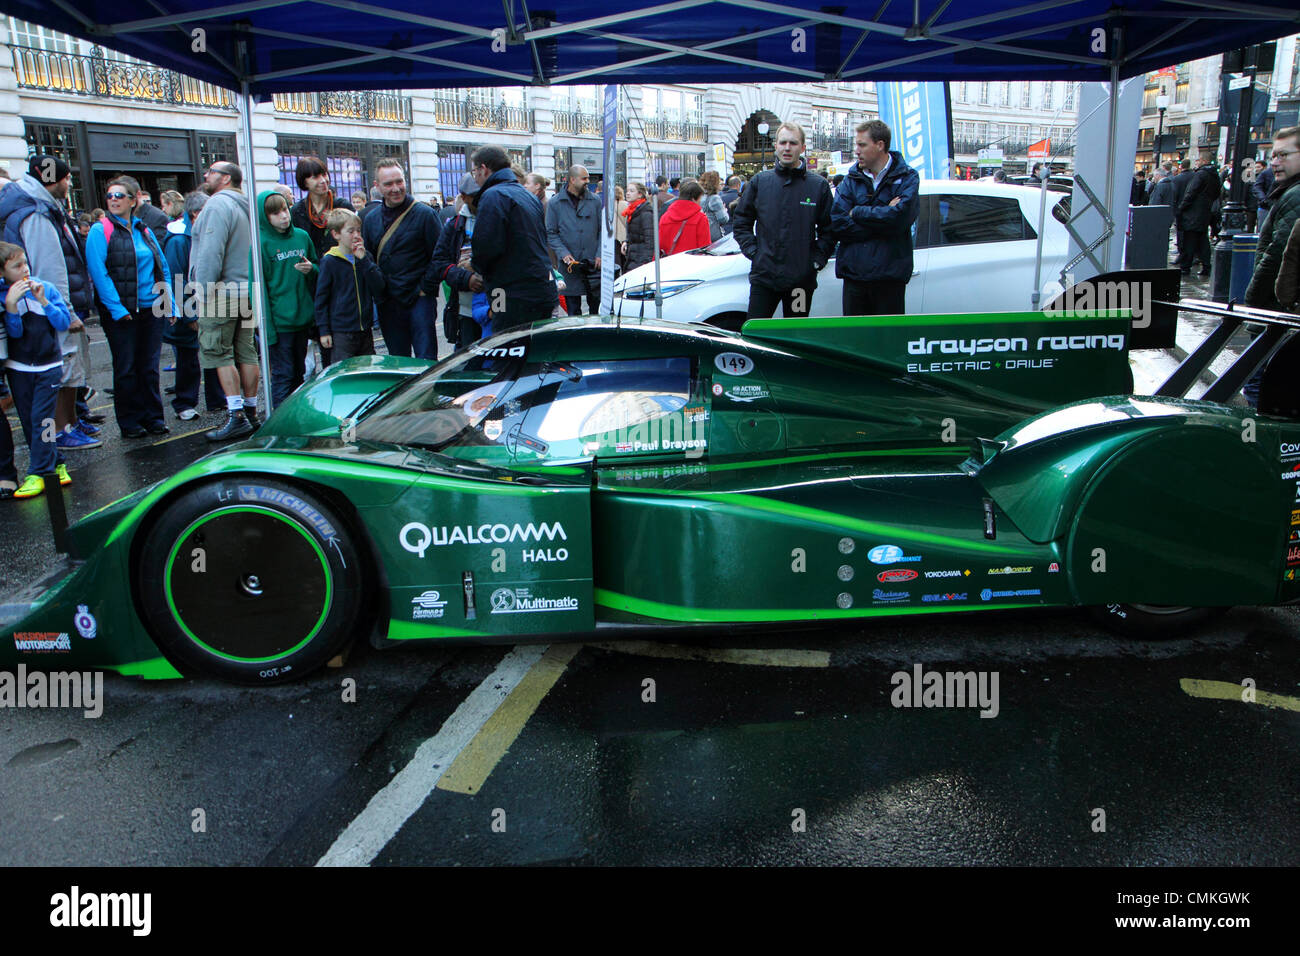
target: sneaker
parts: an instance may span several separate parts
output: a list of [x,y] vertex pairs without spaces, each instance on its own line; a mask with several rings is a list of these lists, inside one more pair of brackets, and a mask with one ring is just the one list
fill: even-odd
[[199,416],[199,412],[193,408],[189,408],[181,410],[177,414],[179,419],[185,421],[193,420]]
[[13,497],[22,499],[35,497],[41,495],[44,491],[44,481],[39,475],[28,475],[21,486],[13,493]]
[[85,434],[75,429],[62,431],[56,438],[56,446],[61,449],[86,449],[102,446],[102,441]]
[[89,436],[97,436],[101,431],[100,427],[92,423],[87,422],[83,420],[74,428],[83,434]]
[[56,466],[55,472],[59,480],[60,486],[66,486],[72,484],[72,479],[68,471],[66,464],[61,463]]
[[80,419],[83,424],[89,423],[95,425],[101,425],[107,420],[105,415],[90,413],[92,414],[84,414],[80,415]]
[[234,438],[242,438],[252,434],[255,429],[242,412],[228,411],[226,422],[220,428],[209,431],[205,434],[205,438],[211,442],[223,441]]

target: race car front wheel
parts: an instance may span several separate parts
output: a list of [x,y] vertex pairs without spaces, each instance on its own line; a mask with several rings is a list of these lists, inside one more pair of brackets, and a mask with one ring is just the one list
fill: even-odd
[[1229,610],[1224,607],[1190,607],[1135,604],[1110,604],[1088,607],[1089,612],[1100,624],[1124,636],[1140,639],[1167,639],[1185,636],[1194,629]]
[[325,503],[309,493],[281,482],[258,477],[229,479],[196,487],[170,503],[148,532],[140,554],[137,593],[147,625],[168,657],[188,671],[198,671],[236,683],[255,685],[284,682],[305,675],[335,655],[356,628],[362,601],[361,559],[345,524]]

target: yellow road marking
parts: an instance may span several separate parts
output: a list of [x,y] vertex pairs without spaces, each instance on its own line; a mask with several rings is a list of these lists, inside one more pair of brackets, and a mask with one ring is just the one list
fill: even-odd
[[[1194,697],[1252,703],[1243,699],[1244,687],[1240,684],[1218,681],[1189,678],[1181,678],[1180,683],[1181,689],[1190,696]],[[1267,707],[1280,708],[1300,713],[1300,698],[1255,689],[1253,703]]]
[[830,652],[815,650],[721,648],[703,648],[646,641],[620,641],[588,644],[590,647],[649,657],[777,667],[803,667],[824,668],[829,666]]
[[206,425],[196,430],[176,435],[151,443],[151,447],[156,447],[169,442],[208,431],[213,430],[210,426]]
[[560,678],[567,665],[582,648],[580,644],[552,645],[533,666],[457,757],[435,785],[438,789],[467,794],[478,793],[488,777],[516,739],[545,696]]

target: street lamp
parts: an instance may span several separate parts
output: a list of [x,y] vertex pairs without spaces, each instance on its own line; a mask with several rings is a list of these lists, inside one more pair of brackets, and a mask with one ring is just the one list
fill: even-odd
[[[769,124],[766,122],[762,122],[757,125],[756,129],[760,136],[766,137],[770,128]],[[764,144],[764,148],[761,152],[761,164],[765,169],[766,159],[766,144]]]
[[1164,117],[1166,111],[1170,104],[1170,97],[1166,94],[1157,95],[1156,101],[1159,113],[1158,128],[1155,144],[1155,160],[1154,164],[1155,168],[1159,168],[1160,164]]

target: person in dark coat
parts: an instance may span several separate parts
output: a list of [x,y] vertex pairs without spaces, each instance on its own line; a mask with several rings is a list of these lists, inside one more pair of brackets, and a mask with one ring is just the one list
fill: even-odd
[[582,298],[585,293],[590,314],[598,314],[600,305],[601,231],[602,203],[588,188],[589,174],[585,166],[575,165],[569,169],[567,186],[547,204],[544,214],[549,245],[554,253],[565,282],[565,306],[570,316],[582,313]]
[[748,318],[771,318],[780,303],[786,317],[807,316],[817,281],[817,273],[826,265],[835,248],[831,219],[832,195],[828,180],[808,170],[802,156],[805,140],[803,129],[796,124],[784,123],[776,130],[776,166],[753,177],[736,204],[733,233],[744,255],[751,261]]
[[[730,218],[735,203],[739,198],[742,185],[742,180],[737,176],[731,176],[727,182],[727,187],[719,194]],[[724,226],[724,232],[731,233],[734,227],[733,223],[729,221]]]
[[453,208],[461,210],[444,223],[433,258],[433,267],[439,281],[445,283],[450,291],[448,299],[444,330],[457,351],[482,338],[482,325],[473,319],[472,311],[461,309],[462,295],[471,296],[485,289],[483,278],[464,265],[464,255],[470,248],[475,217],[475,204],[480,188],[471,174],[465,173],[459,185],[459,200]]
[[1173,181],[1162,168],[1157,168],[1153,174],[1156,181],[1149,199],[1149,205],[1173,205],[1176,194]]
[[334,245],[334,240],[327,226],[328,213],[335,208],[352,211],[352,205],[340,197],[335,197],[329,185],[328,169],[317,156],[305,156],[300,159],[296,167],[295,176],[299,188],[307,194],[290,208],[292,224],[308,233],[314,245],[319,259]]
[[628,205],[623,214],[627,223],[627,239],[624,245],[625,262],[624,273],[628,272],[652,261],[654,256],[653,235],[653,216],[645,189],[640,183],[629,183],[626,193]]
[[384,198],[382,206],[365,213],[361,229],[368,252],[385,277],[385,288],[377,297],[378,319],[389,355],[436,360],[438,348],[436,325],[438,284],[432,265],[433,255],[441,229],[439,214],[425,202],[417,202],[407,193],[404,173],[399,160],[389,158],[379,161],[375,175]]
[[913,248],[911,230],[919,211],[919,174],[906,164],[900,151],[890,151],[891,131],[880,119],[859,124],[855,138],[856,163],[851,166],[835,197],[831,219],[839,246],[835,273],[843,279],[842,304],[844,316],[900,315],[905,313],[905,290],[913,270]]
[[1261,224],[1272,205],[1269,196],[1275,185],[1276,179],[1272,168],[1267,166],[1258,173],[1254,182],[1251,187],[1251,192],[1257,202],[1257,216]]
[[1181,160],[1178,166],[1178,171],[1172,178],[1174,189],[1174,193],[1172,205],[1175,213],[1174,218],[1176,245],[1180,256],[1183,245],[1183,239],[1182,232],[1177,211],[1187,187],[1194,175],[1191,168],[1190,160]]
[[472,269],[483,277],[492,311],[491,322],[495,332],[551,317],[558,303],[556,285],[552,273],[542,206],[536,197],[518,182],[503,148],[496,146],[483,146],[470,156],[471,171],[480,188],[474,233],[472,237]]
[[1140,206],[1147,204],[1147,184],[1146,175],[1144,170],[1138,170],[1133,179],[1130,191],[1130,205]]
[[1190,274],[1193,259],[1200,259],[1202,266],[1201,276],[1210,275],[1212,251],[1210,247],[1209,232],[1212,216],[1212,208],[1219,196],[1221,184],[1215,170],[1202,159],[1187,186],[1178,207],[1178,222],[1183,234],[1183,242],[1180,248],[1179,267],[1184,275]]

